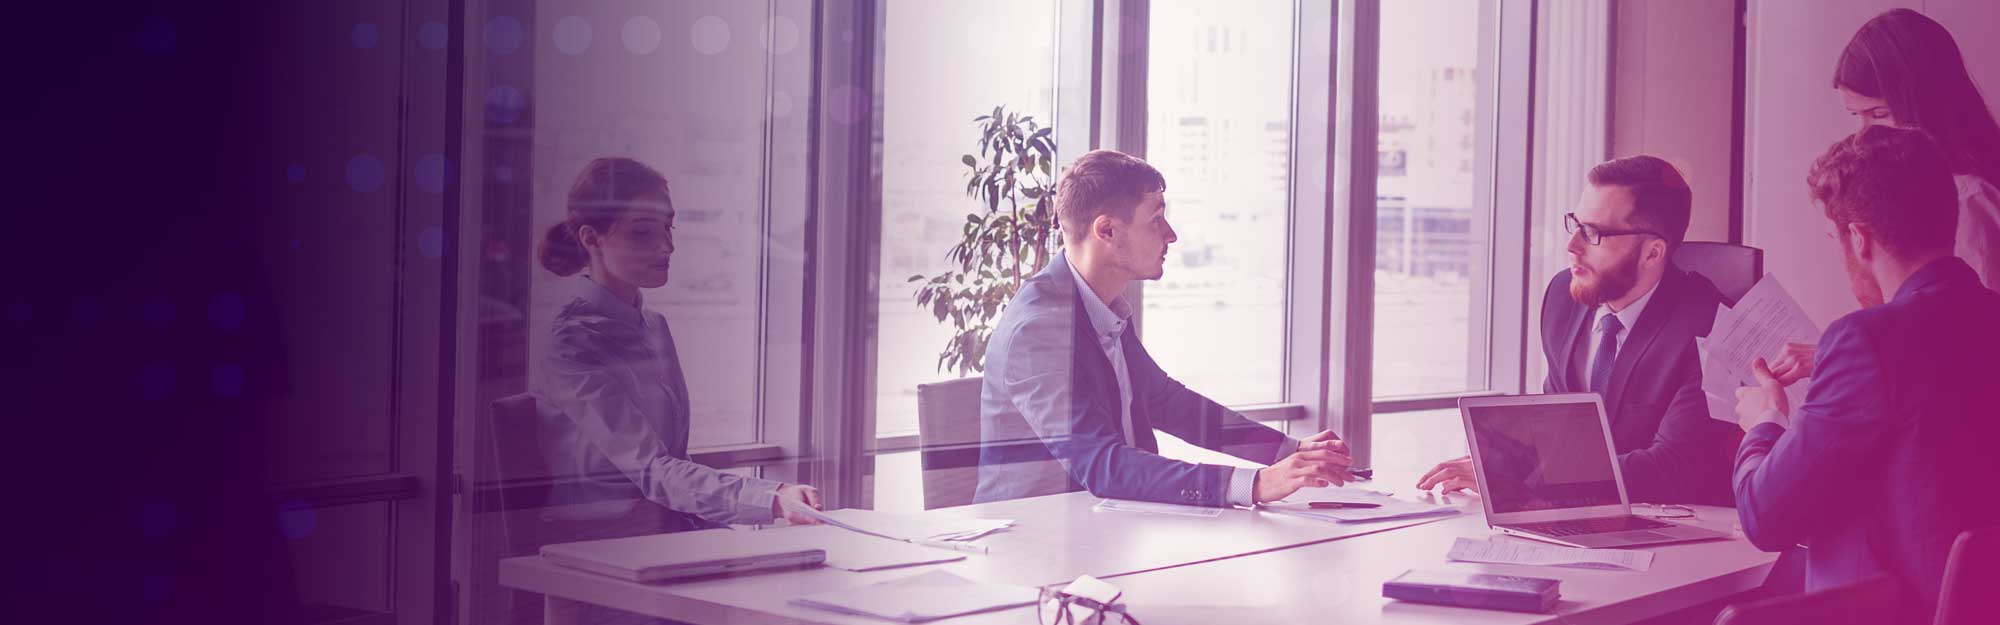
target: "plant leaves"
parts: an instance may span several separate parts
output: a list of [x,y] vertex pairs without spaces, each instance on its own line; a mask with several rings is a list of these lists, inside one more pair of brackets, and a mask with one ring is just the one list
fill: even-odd
[[966,167],[964,196],[975,202],[960,230],[960,239],[944,254],[958,269],[929,276],[913,275],[905,282],[918,283],[914,295],[919,308],[927,308],[940,323],[949,323],[956,330],[938,354],[936,365],[940,371],[954,370],[965,376],[984,370],[983,362],[994,324],[1025,278],[1043,269],[1062,245],[1053,207],[1055,181],[1050,178],[1054,165],[1053,127],[1002,105],[972,119],[978,131],[978,154],[962,154],[959,162]]

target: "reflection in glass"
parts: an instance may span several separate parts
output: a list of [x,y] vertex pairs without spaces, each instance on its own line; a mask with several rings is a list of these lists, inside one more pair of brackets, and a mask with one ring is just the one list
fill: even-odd
[[588,164],[569,193],[569,218],[549,228],[538,255],[545,270],[568,279],[562,284],[565,294],[549,328],[549,344],[536,388],[549,407],[541,412],[540,445],[557,481],[544,517],[578,520],[622,520],[646,499],[671,511],[660,528],[633,528],[637,534],[714,527],[727,523],[763,523],[771,521],[776,482],[726,475],[689,460],[690,403],[682,361],[665,316],[644,306],[643,290],[666,286],[673,262],[675,212],[664,176],[632,159],[606,158]]

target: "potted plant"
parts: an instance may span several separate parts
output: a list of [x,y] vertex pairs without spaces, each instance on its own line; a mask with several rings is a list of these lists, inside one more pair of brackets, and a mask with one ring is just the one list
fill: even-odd
[[928,307],[940,322],[949,321],[956,330],[938,357],[938,370],[956,370],[962,377],[983,371],[983,360],[994,320],[1025,279],[1044,268],[1061,246],[1053,203],[1055,147],[1050,128],[1042,126],[1032,117],[1008,111],[1002,106],[973,120],[980,129],[978,154],[965,154],[960,161],[969,168],[966,195],[978,201],[980,207],[968,214],[961,238],[946,254],[957,267],[933,276],[914,275],[909,283],[921,283],[915,296],[918,307]]

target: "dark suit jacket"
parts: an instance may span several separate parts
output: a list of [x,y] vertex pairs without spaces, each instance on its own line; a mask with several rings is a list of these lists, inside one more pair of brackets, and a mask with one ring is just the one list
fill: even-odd
[[2000,457],[1993,445],[2000,437],[2000,409],[1994,394],[1994,357],[2000,353],[2000,295],[1984,288],[1972,269],[1956,257],[1933,261],[1910,277],[1887,304],[1848,314],[1828,326],[1818,345],[1814,377],[1805,402],[1792,410],[1790,430],[1771,422],[1755,426],[1743,442],[1736,460],[1734,492],[1745,536],[1764,551],[1777,551],[1798,543],[1807,544],[1807,590],[1824,589],[1885,572],[1898,579],[1906,594],[1904,621],[1928,623],[1934,611],[1948,549],[1959,531],[2000,523],[2000,502],[1991,495],[2000,476]]
[[[1066,256],[1060,254],[1045,269],[1024,282],[1007,307],[989,342],[981,401],[982,432],[981,463],[975,501],[992,501],[1021,497],[1036,480],[1034,460],[1054,457],[1068,474],[1068,490],[1086,489],[1100,497],[1222,507],[1234,467],[1186,463],[1159,456],[1154,427],[1193,443],[1261,463],[1272,463],[1287,438],[1280,432],[1250,420],[1186,388],[1163,371],[1148,354],[1130,325],[1121,338],[1133,398],[1131,406],[1135,445],[1126,444],[1121,421],[1120,395],[1113,368],[1097,340]],[[1034,454],[1021,454],[1023,440],[1042,442]]]
[[[1701,383],[1701,368],[1694,338],[1709,334],[1720,297],[1712,283],[1705,278],[1670,266],[1634,327],[1628,329],[1603,396],[1627,494],[1635,502],[1731,505],[1728,477],[1732,455],[1741,436],[1739,426],[1710,418]],[[1542,344],[1548,366],[1545,393],[1588,392],[1588,368],[1583,359],[1593,338],[1594,308],[1579,304],[1568,294],[1572,275],[1565,270],[1550,280],[1541,311]]]

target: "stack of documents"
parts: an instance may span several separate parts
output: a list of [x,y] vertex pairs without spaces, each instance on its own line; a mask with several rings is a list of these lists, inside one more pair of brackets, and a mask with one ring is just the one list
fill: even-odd
[[[1703,388],[1712,418],[1735,423],[1736,389],[1747,386],[1757,386],[1751,363],[1757,358],[1775,359],[1788,343],[1817,344],[1821,332],[1798,303],[1783,289],[1774,275],[1767,274],[1732,307],[1718,306],[1716,318],[1708,337],[1696,337],[1702,365]],[[1802,381],[1785,389],[1789,405],[1795,408],[1803,403],[1808,385]]]
[[[1460,511],[1455,507],[1397,498],[1389,494],[1362,488],[1338,487],[1303,488],[1283,500],[1259,505],[1262,509],[1330,522],[1355,522],[1387,520],[1436,515],[1453,515]],[[1374,504],[1379,507],[1367,508],[1344,508],[1332,509],[1311,507],[1312,502],[1340,502]]]
[[1619,570],[1642,572],[1649,569],[1656,555],[1648,551],[1609,549],[1583,549],[1536,543],[1523,540],[1481,540],[1459,537],[1446,556],[1449,561],[1568,567]]
[[908,623],[913,623],[1034,604],[1039,597],[1036,588],[976,583],[945,571],[932,572],[862,587],[828,591],[790,599],[791,604],[845,614],[867,616]]

